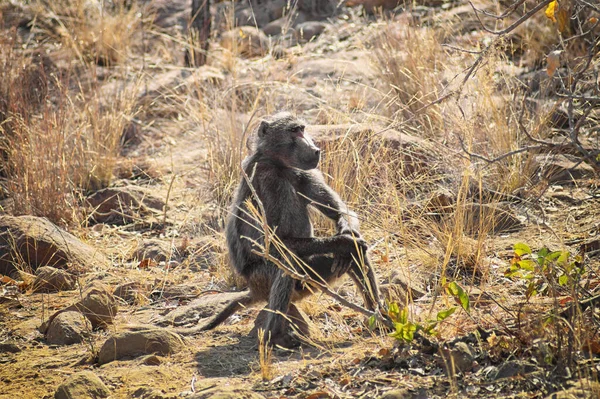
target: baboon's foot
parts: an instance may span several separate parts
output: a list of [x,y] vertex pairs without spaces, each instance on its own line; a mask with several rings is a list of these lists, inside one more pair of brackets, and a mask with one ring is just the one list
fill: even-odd
[[299,347],[301,344],[300,340],[293,334],[289,333],[284,333],[280,334],[277,334],[272,337],[269,342],[269,345],[275,348],[280,347],[280,348],[291,349]]

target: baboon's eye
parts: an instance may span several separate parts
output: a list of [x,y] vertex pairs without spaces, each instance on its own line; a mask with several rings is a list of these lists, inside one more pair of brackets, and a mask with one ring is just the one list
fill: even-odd
[[305,126],[299,125],[291,128],[291,132],[295,135],[297,136],[301,136],[303,135],[304,127]]

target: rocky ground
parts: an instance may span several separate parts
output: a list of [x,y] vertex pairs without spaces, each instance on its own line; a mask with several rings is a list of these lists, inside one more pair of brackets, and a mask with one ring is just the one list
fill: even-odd
[[[231,26],[231,19],[248,20],[248,8],[226,13],[228,3],[213,4],[213,36],[207,66],[183,68],[188,1],[140,2],[149,22],[136,37],[136,49],[111,66],[95,61],[93,69],[70,67],[67,51],[31,28],[36,10],[14,1],[1,6],[3,26],[18,33],[23,48],[44,49],[54,69],[76,75],[76,81],[91,81],[104,107],[124,92],[133,98],[138,111],[129,118],[121,137],[123,143],[108,186],[86,191],[72,212],[78,216],[69,221],[20,214],[9,193],[3,198],[0,231],[0,397],[13,398],[347,398],[544,397],[579,398],[598,396],[598,316],[596,307],[600,245],[600,198],[596,170],[569,153],[532,152],[522,170],[486,175],[488,169],[465,155],[470,150],[484,155],[510,113],[496,120],[485,118],[511,101],[513,80],[534,87],[528,94],[559,123],[561,109],[545,107],[556,99],[537,95],[548,78],[541,63],[497,55],[492,66],[464,85],[462,97],[448,106],[428,105],[425,116],[415,110],[455,87],[473,55],[442,49],[440,43],[475,48],[488,40],[466,2],[422,2],[378,17],[367,14],[374,2],[332,11],[299,9],[293,18],[281,17],[282,4],[255,11],[259,28]],[[322,166],[331,184],[360,215],[382,291],[388,302],[408,306],[411,320],[423,326],[435,319],[435,313],[457,305],[459,310],[435,327],[435,335],[419,334],[406,343],[379,329],[370,329],[364,317],[319,293],[300,304],[311,326],[311,340],[295,351],[274,350],[266,359],[260,355],[252,329],[260,308],[246,309],[215,330],[183,337],[175,329],[201,323],[244,287],[229,271],[222,228],[246,140],[259,117],[283,109],[293,110],[309,122],[308,132],[325,151]],[[505,274],[516,261],[513,245],[522,241],[536,251],[546,247],[571,253],[567,264],[580,270],[575,283],[557,283],[559,277],[538,269],[530,278]],[[460,283],[469,299],[469,312],[460,308],[447,288],[450,280]],[[597,109],[581,141],[598,149]],[[350,281],[343,280],[335,290],[347,300],[361,302]],[[458,141],[465,125],[474,129],[472,147],[464,150]],[[407,85],[393,91],[386,75],[411,76]],[[409,98],[401,100],[414,82],[429,89]],[[397,51],[400,69],[380,59]],[[318,218],[317,233],[328,234],[331,227]],[[538,294],[527,296],[530,281],[539,281]],[[512,188],[497,182],[515,180]]]

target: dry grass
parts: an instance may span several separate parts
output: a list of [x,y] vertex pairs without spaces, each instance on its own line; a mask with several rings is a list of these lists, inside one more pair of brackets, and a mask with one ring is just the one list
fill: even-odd
[[[509,311],[522,305],[522,298],[515,298],[520,286],[502,277],[503,249],[518,239],[492,234],[497,223],[495,213],[469,211],[474,203],[496,205],[507,195],[535,185],[535,153],[518,154],[491,165],[465,155],[458,138],[469,151],[491,158],[515,149],[525,142],[518,120],[536,137],[548,138],[551,134],[548,105],[524,108],[513,71],[505,70],[507,47],[498,46],[464,88],[461,101],[430,104],[461,79],[452,80],[474,59],[442,48],[441,42],[453,36],[437,27],[385,20],[374,24],[366,42],[377,76],[373,88],[366,84],[344,91],[342,102],[336,96],[345,89],[343,80],[318,82],[332,90],[320,98],[316,87],[305,88],[294,67],[327,47],[295,48],[277,62],[268,57],[244,60],[238,47],[229,52],[214,44],[209,55],[209,67],[193,71],[179,69],[181,38],[149,27],[147,33],[159,36],[160,47],[143,54],[138,38],[144,33],[139,6],[79,0],[72,2],[32,1],[39,18],[31,32],[53,44],[51,55],[62,62],[59,71],[39,53],[17,51],[23,44],[5,34],[0,43],[0,120],[3,196],[12,200],[12,213],[43,215],[58,223],[76,225],[82,221],[80,199],[91,191],[111,185],[123,131],[137,112],[136,83],[123,93],[100,91],[103,82],[94,81],[100,68],[104,82],[124,79],[152,81],[153,73],[168,70],[181,73],[181,86],[166,88],[163,96],[145,98],[142,126],[159,138],[142,149],[157,158],[169,157],[159,141],[192,136],[205,150],[188,170],[174,172],[180,154],[171,155],[171,174],[164,184],[175,181],[172,195],[190,199],[183,207],[174,201],[164,231],[140,233],[177,237],[178,231],[211,234],[217,248],[223,248],[224,238],[217,230],[227,215],[233,192],[240,179],[240,163],[249,151],[245,144],[259,118],[285,107],[307,109],[313,121],[325,124],[363,122],[376,126],[375,131],[364,129],[323,144],[324,156],[321,166],[327,181],[360,216],[365,238],[375,246],[370,255],[381,281],[392,286],[397,273],[427,294],[421,303],[402,290],[388,290],[387,301],[409,305],[411,320],[425,321],[454,302],[442,287],[444,281],[457,281],[468,290],[510,298]],[[312,339],[327,350],[349,339],[358,347],[371,336],[360,317],[319,293],[301,304],[319,329]],[[560,328],[535,330],[507,343],[497,356],[545,353],[536,339],[540,338],[555,356],[569,357],[567,342],[560,332],[570,330],[577,349],[592,345],[595,336],[584,328],[590,315],[578,315]],[[525,25],[512,40],[525,55],[520,65],[536,65],[549,47],[548,29]],[[439,328],[442,339],[467,332],[478,323],[489,327],[492,317],[507,318],[504,309],[494,308],[491,317],[484,308],[458,314]],[[229,270],[226,250],[222,250],[203,271],[199,284],[211,289],[244,286]],[[135,270],[141,280],[153,275],[156,284],[189,282],[189,274],[166,270]],[[393,148],[378,129],[392,124],[397,131],[414,136],[424,144]],[[263,381],[275,378],[271,352],[261,343],[258,356]],[[100,245],[108,247],[123,240],[124,233],[117,229],[101,234]],[[316,214],[316,235],[332,235],[332,223]],[[152,57],[169,64],[140,72],[140,57]],[[346,280],[337,290],[353,302],[361,303],[360,297]],[[194,225],[208,208],[216,222],[203,231]],[[121,247],[115,263],[126,264],[129,257]],[[223,76],[200,79],[213,68]],[[392,345],[384,335],[378,345]]]
[[134,113],[134,99],[131,93],[113,93],[113,101],[105,105],[98,91],[87,92],[69,89],[69,78],[61,78],[27,56],[13,52],[14,42],[4,42],[0,51],[5,56],[0,67],[3,78],[2,90],[4,97],[1,113],[3,121],[0,127],[3,137],[1,148],[5,156],[2,160],[2,169],[5,179],[3,186],[11,197],[13,213],[45,216],[58,223],[67,224],[78,219],[78,203],[81,195],[88,191],[106,187],[112,178],[112,173],[120,148],[122,134]]

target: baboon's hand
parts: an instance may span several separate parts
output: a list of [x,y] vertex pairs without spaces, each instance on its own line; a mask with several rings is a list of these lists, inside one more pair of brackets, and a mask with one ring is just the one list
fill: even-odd
[[357,249],[365,252],[368,248],[367,242],[362,238],[357,236],[353,237],[350,235],[345,234],[340,236],[341,242],[342,247],[345,252],[349,252],[353,254],[357,254]]

